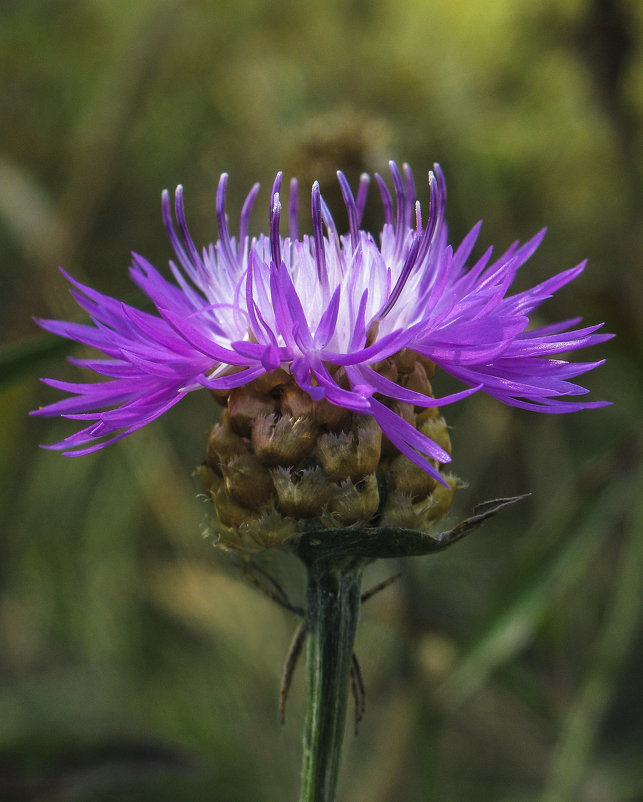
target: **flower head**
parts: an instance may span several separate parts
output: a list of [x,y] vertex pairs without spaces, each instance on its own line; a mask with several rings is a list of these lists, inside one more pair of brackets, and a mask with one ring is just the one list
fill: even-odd
[[[360,228],[369,179],[362,175],[356,197],[341,171],[338,177],[348,216],[348,233],[340,234],[315,182],[312,189],[312,235],[300,235],[298,227],[298,185],[291,181],[287,211],[289,236],[280,235],[282,174],[277,175],[270,197],[269,234],[249,238],[249,218],[259,187],[254,185],[243,207],[237,236],[230,234],[225,209],[227,174],[221,175],[215,204],[220,239],[200,252],[194,244],[185,220],[182,186],[176,189],[174,224],[168,192],[163,192],[162,217],[177,260],[169,263],[175,282],[166,280],[145,258],[134,253],[130,276],[157,308],[154,315],[92,290],[64,273],[73,286],[72,295],[92,319],[92,324],[38,320],[43,329],[98,349],[105,358],[69,360],[106,377],[108,381],[72,383],[45,378],[44,382],[70,395],[33,413],[89,422],[79,431],[51,447],[73,456],[90,453],[139,429],[161,415],[191,391],[203,388],[226,395],[267,375],[286,374],[288,391],[325,407],[372,418],[392,446],[444,485],[436,465],[450,461],[449,453],[430,428],[414,426],[403,409],[434,410],[481,390],[511,406],[557,414],[606,405],[578,399],[588,391],[570,380],[602,363],[560,360],[560,354],[605,341],[610,335],[596,333],[600,325],[578,328],[579,318],[540,328],[529,328],[530,314],[545,300],[581,273],[584,262],[520,293],[509,294],[516,273],[540,245],[544,230],[523,245],[515,244],[493,261],[491,247],[472,266],[467,263],[481,227],[476,225],[455,251],[448,242],[445,220],[446,186],[439,165],[429,176],[429,210],[424,223],[410,168],[390,163],[395,200],[383,179],[376,175],[386,220],[378,241]],[[435,365],[463,382],[465,389],[439,399],[432,396],[429,381]],[[254,410],[266,418],[259,448],[272,449],[271,409]]]

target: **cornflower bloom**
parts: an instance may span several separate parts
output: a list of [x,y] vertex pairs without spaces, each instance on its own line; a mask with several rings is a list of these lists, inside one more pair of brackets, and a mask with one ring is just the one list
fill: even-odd
[[[383,452],[401,454],[435,484],[454,485],[440,473],[440,466],[450,461],[448,435],[437,410],[480,390],[509,405],[547,413],[561,413],[602,406],[607,402],[580,400],[588,390],[570,380],[604,361],[569,363],[558,355],[602,342],[611,335],[595,333],[602,325],[576,328],[580,318],[530,329],[530,315],[541,303],[584,271],[585,261],[523,292],[509,294],[516,273],[540,245],[544,229],[523,245],[515,244],[493,261],[491,247],[472,266],[466,265],[481,228],[478,222],[455,251],[448,242],[445,220],[446,184],[439,165],[429,175],[429,212],[425,224],[410,168],[390,163],[395,200],[383,179],[376,175],[386,221],[378,241],[360,227],[370,178],[363,174],[355,197],[343,173],[337,174],[348,217],[348,234],[340,234],[316,182],[312,188],[312,236],[298,233],[298,182],[291,180],[287,211],[289,236],[280,235],[282,173],[277,174],[270,196],[269,234],[249,237],[249,218],[259,187],[255,184],[243,205],[237,237],[230,233],[225,208],[228,174],[221,175],[215,202],[220,239],[199,252],[187,227],[181,185],[175,190],[175,228],[168,191],[162,197],[162,217],[177,260],[169,262],[175,283],[168,281],[143,257],[134,253],[130,276],[156,307],[157,314],[146,313],[80,283],[62,271],[73,286],[72,295],[93,321],[89,324],[38,319],[44,329],[102,351],[106,359],[70,359],[71,363],[107,377],[109,381],[77,383],[43,379],[48,384],[71,395],[32,413],[90,422],[84,428],[51,447],[69,456],[88,454],[142,428],[179,402],[190,391],[205,388],[227,403],[234,435],[253,442],[245,450],[262,455],[283,508],[289,508],[286,469],[309,464],[313,440],[318,463],[336,483],[375,475],[380,452],[362,469],[328,470],[319,444],[320,426],[335,457],[343,430],[353,431],[353,452],[369,439],[384,437]],[[430,381],[436,366],[463,382],[467,388],[440,398],[433,397]],[[211,446],[214,473],[243,448]],[[288,428],[292,447],[278,456],[280,420],[282,441]],[[417,500],[403,480],[397,489]],[[247,488],[231,494],[240,504]]]

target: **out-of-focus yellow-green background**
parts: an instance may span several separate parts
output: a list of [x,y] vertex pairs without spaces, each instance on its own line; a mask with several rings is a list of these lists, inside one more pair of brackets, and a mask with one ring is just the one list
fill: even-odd
[[[404,577],[365,606],[357,641],[367,692],[367,713],[356,739],[348,730],[339,798],[352,802],[631,801],[643,797],[643,640],[643,488],[641,423],[643,110],[642,5],[634,0],[504,0],[283,2],[188,0],[5,0],[0,11],[0,570],[0,798],[11,800],[215,800],[273,802],[297,798],[302,714],[302,671],[296,676],[284,728],[277,721],[280,668],[297,621],[250,587],[232,561],[203,534],[209,515],[192,472],[204,455],[206,431],[217,413],[207,393],[194,394],[152,426],[99,453],[72,461],[37,447],[74,431],[73,422],[29,419],[26,411],[60,397],[37,377],[77,377],[63,357],[73,348],[37,330],[31,315],[82,320],[57,266],[111,295],[140,302],[127,274],[131,249],[164,268],[171,253],[160,219],[160,191],[182,182],[194,239],[203,245],[215,237],[214,196],[219,173],[228,171],[231,221],[254,180],[263,182],[251,231],[266,230],[269,187],[278,168],[303,180],[302,192],[317,177],[333,209],[338,207],[333,172],[385,171],[388,158],[411,162],[426,210],[428,168],[439,160],[448,176],[450,237],[457,242],[481,216],[485,222],[479,248],[502,248],[548,224],[549,235],[518,278],[522,289],[588,257],[589,269],[539,311],[538,323],[582,315],[589,324],[603,320],[618,337],[584,357],[609,361],[586,379],[594,397],[614,400],[614,407],[567,416],[538,416],[477,396],[449,409],[456,471],[470,483],[458,496],[448,522],[454,523],[484,499],[531,491],[533,496],[445,554],[369,568],[366,586],[400,569]],[[259,563],[301,599],[300,567],[270,552]],[[372,189],[365,222],[376,232],[383,221]]]

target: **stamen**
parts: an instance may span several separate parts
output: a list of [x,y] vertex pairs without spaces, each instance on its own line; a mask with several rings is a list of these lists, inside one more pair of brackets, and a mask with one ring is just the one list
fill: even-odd
[[204,271],[204,267],[201,258],[189,232],[185,216],[183,200],[183,188],[181,184],[176,188],[175,199],[175,212],[180,231],[187,250],[188,255],[197,270]]
[[357,218],[357,210],[353,194],[345,176],[341,171],[337,171],[337,175],[344,202],[347,209],[352,248],[355,250],[359,243],[359,226]]
[[281,255],[281,243],[279,230],[281,209],[280,196],[280,192],[283,174],[280,170],[276,176],[271,190],[270,211],[270,235],[271,255],[277,269],[280,269],[282,260]]
[[437,188],[438,192],[437,197],[437,208],[436,237],[438,236],[443,226],[446,211],[447,191],[446,180],[439,164],[434,162],[434,168],[437,184]]
[[216,199],[216,213],[219,230],[219,240],[226,258],[231,266],[236,265],[237,261],[232,248],[225,210],[226,194],[226,189],[228,178],[228,173],[223,173],[220,178]]
[[169,192],[165,189],[162,194],[162,215],[163,223],[172,247],[181,265],[189,277],[193,280],[197,278],[194,265],[192,265],[178,236],[175,229],[171,211]]
[[356,201],[357,222],[358,228],[361,224],[362,220],[367,197],[368,189],[370,181],[370,176],[364,172],[360,177],[360,181]]
[[298,212],[298,182],[296,178],[292,178],[290,182],[289,202],[288,206],[289,222],[289,230],[291,242],[299,239]]
[[252,331],[255,336],[257,342],[259,342],[260,335],[263,342],[262,328],[275,346],[276,344],[276,339],[272,330],[266,322],[254,298],[253,289],[253,272],[256,266],[257,258],[254,251],[250,251],[248,262],[248,267],[245,274],[246,278],[245,294],[246,306],[248,314],[250,319]]
[[239,234],[239,238],[237,250],[240,261],[245,250],[245,242],[248,235],[249,219],[255,201],[260,187],[260,183],[255,183],[247,196],[242,208],[240,219]]
[[433,165],[439,188],[440,192],[440,197],[442,201],[441,212],[444,213],[444,207],[446,206],[447,192],[446,180],[444,176],[443,172],[439,163],[435,163]]
[[385,223],[389,225],[393,226],[394,222],[393,211],[393,203],[391,194],[386,184],[380,175],[376,172],[375,178],[379,188],[384,209],[385,217]]
[[272,193],[272,207],[270,215],[270,235],[271,257],[277,269],[281,269],[281,245],[279,229],[280,223],[281,206],[279,192]]
[[[429,172],[430,197],[429,204],[429,215],[426,228],[425,228],[421,238],[421,242],[417,257],[418,264],[422,263],[426,257],[432,243],[439,232],[440,214],[440,187],[433,172]],[[442,214],[444,210],[444,206],[442,203]]]
[[406,214],[406,199],[404,186],[402,178],[398,168],[394,161],[389,161],[389,167],[392,175],[396,198],[395,244],[394,253],[394,260],[397,261],[401,256],[406,230],[404,223]]
[[420,244],[420,237],[415,237],[406,258],[400,275],[383,309],[378,313],[377,318],[381,320],[388,314],[397,301],[417,261],[417,257]]
[[334,247],[337,258],[337,265],[339,266],[342,277],[345,272],[345,264],[341,248],[341,242],[339,234],[331,212],[323,197],[321,197],[321,204],[322,218],[327,231],[330,246]]
[[323,221],[330,239],[333,234],[338,241],[339,239],[339,235],[333,218],[329,208],[323,197],[320,196],[322,216]]
[[312,216],[315,251],[315,258],[317,269],[318,277],[325,289],[328,287],[328,280],[325,256],[324,239],[322,224],[322,202],[319,184],[316,180],[312,188]]
[[407,201],[405,219],[405,226],[410,228],[414,207],[414,203],[416,196],[416,191],[414,179],[412,171],[408,163],[403,163],[403,169],[405,181],[406,201]]
[[279,171],[276,176],[271,190],[271,199],[270,204],[272,209],[274,205],[274,198],[276,194],[280,193],[283,175],[282,171]]

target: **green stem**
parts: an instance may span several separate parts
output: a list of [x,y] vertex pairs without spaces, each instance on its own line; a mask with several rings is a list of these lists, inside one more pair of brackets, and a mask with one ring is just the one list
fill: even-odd
[[307,639],[306,666],[306,710],[303,750],[301,802],[334,802],[343,741],[353,648],[359,614],[363,560],[322,558],[307,562],[308,576],[306,617]]

